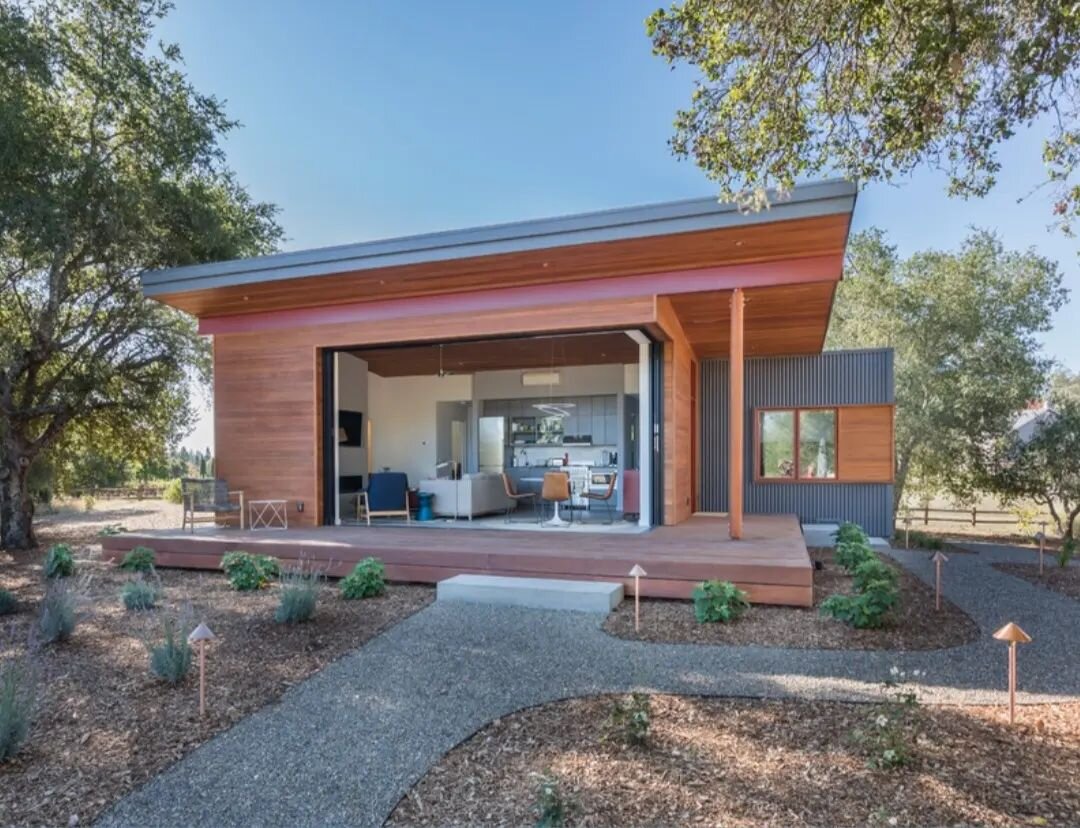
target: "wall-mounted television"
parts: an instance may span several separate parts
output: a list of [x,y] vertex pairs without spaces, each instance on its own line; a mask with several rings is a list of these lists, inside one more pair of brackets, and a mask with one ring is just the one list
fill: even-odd
[[[358,447],[363,446],[363,413],[358,411],[338,410],[339,445]],[[345,439],[340,439],[343,435]]]

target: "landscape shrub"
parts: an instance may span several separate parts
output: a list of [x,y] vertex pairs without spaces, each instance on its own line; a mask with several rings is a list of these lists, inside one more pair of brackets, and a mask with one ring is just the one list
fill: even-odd
[[220,566],[225,572],[233,588],[239,591],[253,591],[267,587],[272,580],[280,575],[280,569],[279,562],[273,557],[262,555],[255,555],[240,551],[231,551],[224,555]]
[[137,578],[125,583],[121,590],[122,601],[126,609],[130,611],[139,611],[152,609],[156,605],[159,595],[159,590],[156,585],[143,578]]
[[[938,551],[943,550],[945,545],[943,540],[936,536],[920,530],[910,530],[907,534],[906,542],[913,548],[917,548],[932,551]],[[894,535],[894,543],[899,546],[905,544],[905,537],[903,531]]]
[[183,502],[182,485],[182,481],[178,478],[169,481],[165,486],[163,490],[162,497],[166,502],[174,504],[180,504]]
[[866,585],[865,590],[853,595],[832,595],[821,604],[821,613],[860,629],[875,629],[884,625],[886,613],[898,603],[899,595],[896,584],[885,581],[875,581]]
[[568,797],[563,791],[560,780],[549,772],[542,774],[536,774],[537,780],[534,809],[537,819],[535,825],[539,828],[560,828],[566,824],[572,809],[572,803]]
[[342,597],[349,600],[366,598],[380,595],[385,592],[385,567],[379,559],[370,556],[356,565],[351,573],[341,580],[340,585]]
[[845,522],[840,524],[838,528],[833,534],[834,541],[837,546],[846,543],[854,542],[859,543],[868,543],[869,539],[867,535],[860,525],[850,522]]
[[834,561],[848,573],[852,573],[862,563],[868,560],[876,560],[876,555],[868,541],[846,541],[837,545],[834,551]]
[[143,546],[136,546],[125,555],[119,568],[132,572],[151,573],[155,570],[156,556],[154,550]]
[[76,570],[73,554],[69,546],[65,544],[56,544],[49,548],[43,564],[43,570],[45,577],[50,579],[62,577],[69,577],[74,575]]
[[294,569],[283,574],[281,581],[281,592],[279,605],[275,613],[275,620],[279,623],[293,624],[309,621],[315,614],[318,592],[322,577],[320,573],[311,571],[306,572],[301,569]]
[[12,657],[4,660],[0,665],[0,762],[7,761],[16,755],[28,737],[37,698],[37,687],[36,674],[27,658]]
[[98,533],[99,536],[106,537],[119,535],[127,531],[123,525],[119,524],[108,524],[101,529]]
[[1056,556],[1057,562],[1061,568],[1066,568],[1073,557],[1074,557],[1077,545],[1077,540],[1071,537],[1063,540],[1062,544]]
[[736,619],[744,613],[750,606],[745,592],[729,581],[711,580],[698,584],[692,593],[695,617],[698,623],[720,622],[726,623]]
[[65,580],[56,579],[49,584],[42,599],[38,619],[38,630],[42,643],[49,644],[66,640],[73,634],[77,621],[77,594],[75,588]]
[[624,699],[615,699],[608,723],[609,731],[622,741],[633,746],[641,747],[646,745],[651,724],[651,697],[644,693],[636,692]]
[[[879,769],[892,769],[905,766],[912,761],[917,734],[919,700],[913,686],[909,684],[907,674],[894,666],[883,685],[883,703],[873,706],[866,726],[855,730],[853,734],[855,740],[867,754],[869,767]],[[917,679],[921,674],[919,670],[913,670],[910,677]]]
[[873,582],[881,581],[886,582],[895,587],[899,581],[896,571],[875,556],[858,564],[853,571],[853,586],[857,592],[865,592]]
[[5,589],[0,589],[0,616],[12,614],[16,611],[18,603],[14,594]]
[[152,674],[172,685],[179,683],[189,672],[192,661],[192,651],[187,639],[188,631],[180,620],[174,617],[165,617],[162,622],[162,635],[160,640],[149,645],[150,667]]

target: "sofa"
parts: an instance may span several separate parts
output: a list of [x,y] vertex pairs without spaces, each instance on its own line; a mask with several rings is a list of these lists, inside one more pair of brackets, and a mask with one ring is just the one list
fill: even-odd
[[488,473],[466,474],[460,480],[444,479],[427,479],[419,482],[419,491],[433,494],[432,508],[435,515],[445,517],[466,517],[471,520],[474,516],[505,512],[514,502],[507,497],[501,475]]

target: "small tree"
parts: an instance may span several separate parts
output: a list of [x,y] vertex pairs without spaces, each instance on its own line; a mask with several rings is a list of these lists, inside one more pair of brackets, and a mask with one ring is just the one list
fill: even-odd
[[1080,514],[1080,402],[1064,399],[1056,406],[1056,416],[1050,418],[1026,443],[1013,436],[997,442],[990,452],[986,485],[1008,504],[1023,500],[1031,500],[1047,508],[1055,522],[1058,533],[1065,539],[1076,538],[1077,519]]
[[166,0],[63,0],[41,3],[0,0],[0,481],[0,547],[19,549],[35,546],[28,468],[43,455],[63,456],[70,445],[135,460],[157,452],[194,421],[187,394],[192,376],[206,377],[210,359],[192,319],[142,295],[140,274],[147,270],[268,252],[280,236],[273,206],[254,202],[225,166],[219,138],[234,127],[215,98],[198,93],[184,76],[176,45],[151,46],[154,23],[169,9]]

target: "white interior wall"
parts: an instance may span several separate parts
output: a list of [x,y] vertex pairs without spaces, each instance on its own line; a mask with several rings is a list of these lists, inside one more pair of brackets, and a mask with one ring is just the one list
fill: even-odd
[[373,458],[375,471],[387,467],[394,471],[405,471],[412,486],[421,480],[433,477],[436,463],[437,402],[470,401],[473,394],[473,378],[468,375],[405,377],[384,377],[371,373],[368,378],[368,395],[373,434]]
[[609,365],[577,366],[563,367],[556,369],[560,376],[560,384],[553,386],[522,386],[522,370],[507,370],[480,372],[475,374],[474,391],[476,400],[497,399],[543,398],[550,397],[555,401],[560,396],[614,394],[623,392],[625,383],[624,365],[615,364]]
[[[335,385],[338,410],[360,411],[366,420],[369,416],[369,375],[367,361],[346,353],[337,353],[337,373]],[[367,474],[366,462],[367,454],[367,447],[347,446],[339,446],[339,461],[338,472],[339,476]]]

